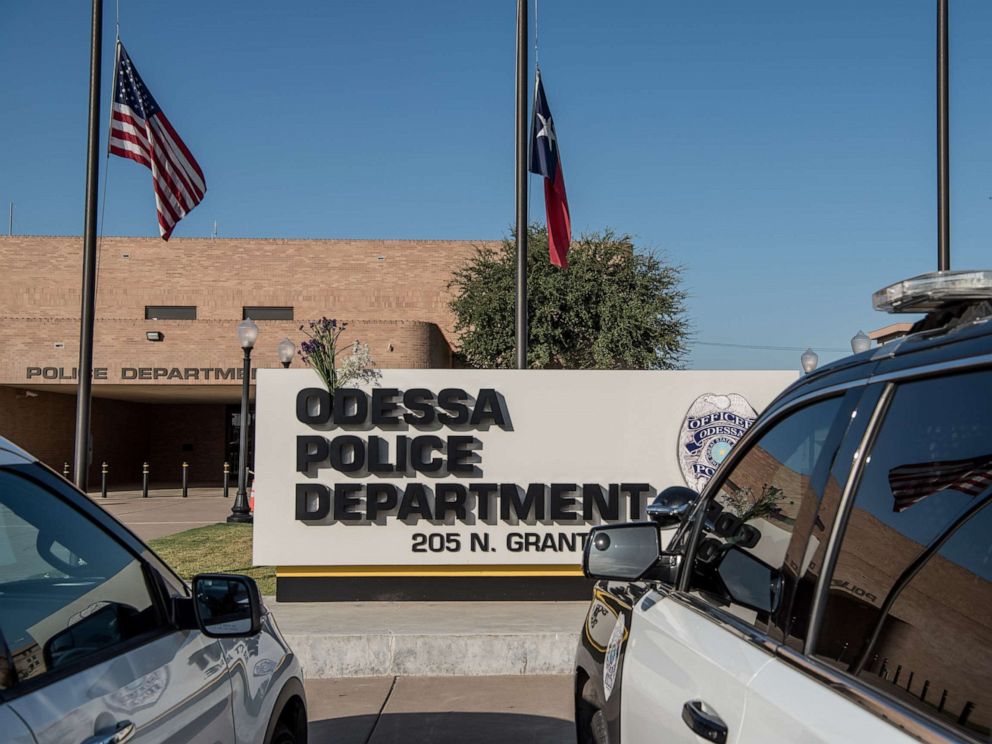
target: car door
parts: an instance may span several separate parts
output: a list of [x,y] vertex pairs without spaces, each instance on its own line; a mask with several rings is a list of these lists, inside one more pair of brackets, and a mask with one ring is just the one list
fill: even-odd
[[13,680],[5,694],[8,708],[32,731],[37,743],[112,742],[115,731],[133,742],[149,741],[218,742],[234,740],[229,676],[220,644],[196,631],[177,631],[169,620],[162,577],[114,535],[85,516],[51,482],[55,479],[35,463],[0,468],[0,627]]
[[824,521],[837,523],[834,554],[824,557],[829,570],[823,585],[822,619],[814,622],[815,638],[807,639],[803,653],[791,653],[762,669],[750,687],[744,726],[747,741],[768,741],[770,736],[805,741],[907,741],[912,737],[933,741],[967,738],[989,741],[992,724],[992,395],[992,370],[981,370],[924,379],[890,382],[877,418],[879,431],[863,447],[868,456],[846,499],[836,491],[823,499]]
[[773,659],[777,642],[770,635],[789,608],[795,585],[795,569],[787,563],[794,530],[813,521],[826,472],[852,419],[851,413],[861,393],[857,391],[819,400],[777,413],[757,424],[716,475],[693,514],[694,533],[677,589],[664,594],[654,592],[641,600],[634,612],[623,670],[623,692],[621,700],[621,733],[624,743],[655,742],[740,741],[749,685]]

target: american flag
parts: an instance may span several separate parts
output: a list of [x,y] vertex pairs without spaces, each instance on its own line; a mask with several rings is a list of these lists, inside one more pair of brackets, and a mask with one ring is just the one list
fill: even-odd
[[962,460],[920,463],[900,466],[889,471],[888,479],[894,500],[893,511],[900,512],[933,494],[946,490],[954,490],[966,495],[974,497],[979,496],[992,485],[992,454]]
[[206,190],[204,175],[199,165],[183,141],[176,132],[143,82],[122,44],[118,41],[115,84],[109,147],[111,153],[140,163],[151,169],[161,238],[168,240],[177,223],[202,200]]

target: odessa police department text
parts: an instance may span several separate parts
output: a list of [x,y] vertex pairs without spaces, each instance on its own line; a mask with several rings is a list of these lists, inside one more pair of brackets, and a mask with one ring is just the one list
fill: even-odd
[[[376,388],[370,392],[342,387],[332,396],[321,388],[301,389],[296,400],[296,419],[325,433],[296,436],[296,471],[312,479],[327,467],[355,479],[376,475],[379,480],[364,482],[345,481],[327,485],[313,481],[296,485],[296,519],[309,523],[382,524],[390,518],[412,523],[423,520],[436,524],[516,522],[530,523],[609,521],[640,518],[644,501],[654,491],[648,483],[505,483],[448,479],[425,483],[415,480],[394,482],[398,479],[437,478],[449,475],[467,479],[480,478],[484,444],[471,432],[497,427],[511,431],[505,400],[495,389],[483,388],[473,397],[463,389],[447,388],[435,393],[427,389]],[[539,548],[523,544],[516,549]]]

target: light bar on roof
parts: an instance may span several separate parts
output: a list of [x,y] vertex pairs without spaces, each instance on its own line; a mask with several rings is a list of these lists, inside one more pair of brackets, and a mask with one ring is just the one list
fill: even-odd
[[945,308],[951,305],[969,301],[992,300],[992,271],[940,271],[921,275],[901,281],[873,293],[873,306],[877,310],[893,313],[924,313]]

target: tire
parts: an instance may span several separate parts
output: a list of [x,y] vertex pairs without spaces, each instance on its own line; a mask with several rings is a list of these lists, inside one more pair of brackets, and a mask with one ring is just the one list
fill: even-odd
[[298,744],[298,740],[296,735],[292,728],[285,722],[281,722],[277,724],[269,744]]

